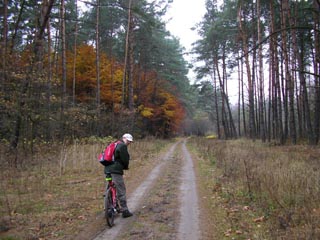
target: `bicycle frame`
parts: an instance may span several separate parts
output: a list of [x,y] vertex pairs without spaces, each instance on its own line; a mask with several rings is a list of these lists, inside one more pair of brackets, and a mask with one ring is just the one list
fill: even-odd
[[106,178],[107,183],[108,181],[107,191],[109,188],[112,193],[112,205],[114,209],[116,209],[116,205],[117,201],[116,202],[117,197],[116,194],[117,196],[116,188],[113,181],[112,180],[111,173],[109,177],[108,175]]
[[105,217],[108,225],[111,227],[114,225],[114,220],[116,213],[120,212],[119,211],[117,207],[117,193],[115,185],[113,181],[112,182],[112,177],[111,173],[107,173],[106,176],[105,181],[106,179],[107,184],[105,193],[104,198]]

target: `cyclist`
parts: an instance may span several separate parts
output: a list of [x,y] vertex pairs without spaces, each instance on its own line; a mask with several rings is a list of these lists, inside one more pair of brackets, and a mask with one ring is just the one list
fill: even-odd
[[123,176],[124,172],[124,170],[128,170],[129,168],[129,164],[130,156],[128,152],[127,146],[132,142],[133,142],[133,138],[131,134],[127,133],[122,136],[122,137],[117,146],[114,155],[115,161],[113,165],[106,166],[104,171],[105,173],[110,172],[112,176],[113,181],[115,184],[117,192],[117,196],[121,207],[122,213],[122,217],[125,218],[130,217],[133,215],[129,210],[127,205],[126,192],[126,188]]

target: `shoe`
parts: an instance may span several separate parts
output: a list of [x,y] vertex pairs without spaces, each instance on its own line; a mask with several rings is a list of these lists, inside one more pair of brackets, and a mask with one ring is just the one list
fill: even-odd
[[127,218],[133,216],[133,215],[129,210],[125,210],[124,212],[123,210],[122,216],[123,218]]

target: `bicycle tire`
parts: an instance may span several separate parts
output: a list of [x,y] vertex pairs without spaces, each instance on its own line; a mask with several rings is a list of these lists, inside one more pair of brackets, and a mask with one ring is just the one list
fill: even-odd
[[109,227],[112,227],[114,224],[115,213],[112,200],[112,191],[109,189],[107,189],[104,200],[105,212],[105,216],[107,223]]

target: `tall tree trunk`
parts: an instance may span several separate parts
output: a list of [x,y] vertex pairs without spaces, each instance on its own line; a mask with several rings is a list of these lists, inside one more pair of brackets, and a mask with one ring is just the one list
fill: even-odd
[[241,74],[239,54],[238,52],[237,70],[238,74],[238,136],[241,136],[241,83],[242,85],[241,80]]
[[222,77],[223,78],[219,77],[221,89],[222,89],[222,96],[223,106],[222,111],[223,109],[223,115],[225,118],[224,123],[225,121],[225,125],[226,135],[228,139],[232,137],[232,132],[230,127],[230,123],[228,119],[227,109],[228,99],[228,98],[224,96],[227,96],[227,89],[226,82],[227,84],[226,70],[226,66],[225,59],[226,61],[226,56],[225,52],[226,52],[225,48],[225,44],[223,47],[222,64]]
[[249,52],[247,35],[244,28],[242,21],[244,21],[243,19],[241,5],[238,11],[238,17],[239,25],[240,35],[242,42],[242,46],[244,54],[244,57],[246,68],[248,82],[248,86],[249,106],[249,132],[250,138],[254,139],[256,135],[255,129],[256,129],[255,123],[255,119],[254,92],[254,88],[250,67],[249,56]]
[[100,115],[100,35],[99,31],[100,25],[100,0],[97,0],[96,5],[96,83],[97,81],[96,90],[96,102],[98,118]]
[[[134,39],[133,30],[134,26],[133,24],[133,20],[132,18],[131,20],[130,28],[129,43],[129,61],[130,65],[129,68],[128,87],[128,107],[130,111],[133,111],[134,109],[133,85],[134,77]],[[131,19],[132,17],[132,15],[131,14]]]
[[304,109],[307,131],[309,142],[309,144],[313,145],[317,143],[315,141],[314,132],[312,126],[310,109],[309,98],[307,89],[306,80],[304,73],[304,62],[303,64],[304,54],[303,37],[301,37],[301,51],[299,55],[298,51],[297,46],[295,50],[297,55],[299,72],[299,77],[302,90],[302,104]]
[[[110,44],[109,42],[110,47],[108,48],[109,50],[109,54],[108,54],[111,58],[110,70],[111,78],[111,97],[112,103],[111,122],[111,135],[115,134],[114,133],[115,125],[115,108],[114,110],[115,104],[115,93],[114,95],[115,90],[114,85],[115,87],[114,78],[114,68],[115,62],[113,58],[112,59],[113,53],[112,49],[113,43],[113,38],[112,38],[114,31],[114,24],[112,24],[110,35]],[[111,8],[110,16],[113,17],[113,9]],[[115,21],[111,20],[112,23]]]
[[281,96],[280,83],[279,64],[279,60],[277,48],[277,36],[273,34],[275,31],[275,17],[273,1],[270,1],[269,9],[270,11],[270,19],[271,17],[270,26],[271,37],[270,40],[270,47],[271,65],[270,74],[272,78],[272,95],[273,99],[272,104],[272,123],[273,129],[272,134],[274,139],[279,139],[281,143],[283,138],[282,129],[282,113]]
[[261,16],[261,9],[260,0],[257,0],[257,17],[258,27],[257,25],[258,31],[258,39],[259,47],[258,51],[259,51],[258,55],[259,61],[259,79],[260,83],[259,85],[260,87],[259,92],[260,90],[259,106],[260,132],[260,136],[263,142],[265,142],[266,138],[265,126],[264,117],[264,97],[263,99],[264,93],[264,78],[263,67],[262,38],[262,28],[260,20]]
[[51,111],[51,107],[52,83],[52,53],[51,46],[52,46],[50,25],[48,21],[47,26],[48,39],[47,46],[48,49],[47,54],[48,63],[47,82],[47,91],[46,95],[47,103],[47,112],[46,116],[48,125],[48,129],[46,132],[46,140],[49,140],[51,135],[51,123],[50,119]]
[[[32,74],[39,69],[40,63],[39,65],[42,49],[43,39],[44,33],[48,23],[49,17],[54,1],[55,0],[51,0],[48,2],[44,0],[42,4],[40,15],[38,28],[34,40],[34,48],[32,64],[30,64],[29,69],[27,73],[21,89],[20,95],[18,99],[17,106],[17,118],[15,122],[15,127],[12,139],[10,143],[10,147],[13,152],[17,152],[15,150],[19,143],[21,132],[23,118],[22,117],[22,110],[26,103],[26,96],[28,89],[30,85],[31,79]],[[15,164],[17,167],[17,154],[15,160]],[[33,65],[34,62],[37,65]],[[22,15],[22,10],[20,12]],[[33,120],[30,118],[31,122]]]
[[269,71],[269,84],[268,97],[269,97],[267,113],[267,120],[266,124],[268,127],[267,136],[268,142],[270,142],[272,137],[273,137],[274,125],[273,119],[274,115],[274,111],[273,107],[275,106],[274,87],[274,80],[273,67],[274,63],[272,54],[272,50],[271,46],[272,40],[270,40],[269,45],[270,52],[269,59],[270,64]]
[[221,123],[223,128],[223,132],[224,138],[228,138],[228,131],[226,122],[225,111],[224,112],[225,106],[225,99],[223,95],[224,90],[223,83],[220,71],[219,70],[218,58],[216,56],[214,60],[214,61],[218,79],[219,79],[220,88],[221,98]]
[[[279,85],[281,89],[281,93],[283,104],[284,123],[283,124],[284,126],[283,137],[285,140],[285,142],[288,138],[289,132],[289,124],[288,126],[289,120],[287,119],[289,119],[288,94],[288,89],[287,84],[288,84],[285,78],[284,67],[283,52],[281,52],[282,55],[280,56],[279,63],[280,70],[279,77]],[[282,101],[278,102],[281,103],[281,102]]]
[[[294,53],[293,55],[294,59],[292,62],[298,61],[298,75],[299,77],[302,90],[302,103],[304,111],[303,111],[305,118],[307,130],[308,140],[309,138],[309,144],[314,144],[314,137],[311,120],[310,109],[308,97],[308,93],[307,89],[305,76],[303,72],[304,72],[304,62],[303,64],[304,55],[303,36],[299,39],[301,39],[301,51],[299,55],[297,33],[294,27],[296,25],[292,15],[291,14],[289,10],[288,14],[290,25],[292,28],[291,33],[292,42]],[[298,108],[298,117],[300,117],[301,113]],[[295,3],[295,11],[299,11],[298,10]],[[297,67],[293,66],[293,70]],[[302,125],[302,123],[299,124]]]
[[[225,79],[224,81],[225,75],[223,74],[222,78],[218,67],[218,60],[217,56],[215,59],[215,63],[221,90],[222,102],[222,124],[224,128],[226,138],[235,138],[237,135],[236,130],[233,119],[229,102],[228,97],[226,93],[225,86]],[[225,67],[226,69],[226,65],[223,61],[223,72]],[[225,59],[224,56],[223,59]]]
[[314,144],[318,144],[319,140],[320,130],[320,36],[319,32],[320,26],[320,15],[319,17],[320,11],[320,4],[319,0],[315,0],[313,1],[314,7],[313,15],[314,23],[314,28],[315,50],[315,59],[314,63],[315,83],[315,97],[314,118],[314,134],[315,132],[314,140]]
[[247,136],[247,129],[246,114],[246,110],[245,106],[246,106],[245,102],[244,93],[244,79],[243,75],[244,77],[243,59],[241,59],[241,77],[240,75],[241,81],[241,99],[242,111],[243,125],[244,131],[244,135]]
[[[282,68],[282,64],[280,67],[280,62],[279,58],[278,45],[278,39],[276,34],[274,34],[276,31],[275,23],[276,24],[274,1],[270,1],[269,9],[270,11],[270,34],[271,32],[270,44],[271,68],[270,70],[272,90],[272,124],[269,124],[273,127],[272,134],[272,138],[279,140],[280,144],[284,144],[286,139],[284,132],[283,121],[282,98],[280,97],[285,95],[284,91],[282,91],[282,87],[280,79],[280,71]],[[285,97],[283,97],[283,98],[285,102]]]
[[[255,127],[254,130],[254,138],[258,137],[259,129],[259,122],[260,124],[258,110],[259,112],[258,98],[259,100],[258,82],[256,70],[257,54],[257,48],[253,48],[251,58],[250,58],[252,63],[251,66],[251,71],[252,91],[253,91],[252,96],[253,94],[254,118]],[[257,35],[255,30],[251,34],[252,42],[256,43],[257,41]],[[248,54],[249,54],[249,37],[247,33],[248,32],[245,32],[246,36],[246,42]],[[251,14],[253,18],[255,17],[254,8],[254,4],[251,4]],[[242,27],[245,27],[246,20],[245,22],[244,20],[244,26]],[[246,19],[246,16],[243,18]],[[246,30],[248,29],[243,28]]]
[[[291,141],[294,145],[297,142],[296,135],[295,112],[294,107],[294,90],[295,88],[293,79],[289,69],[290,62],[289,61],[289,57],[287,43],[288,40],[286,31],[282,30],[284,31],[281,31],[282,48],[284,57],[285,77],[286,81],[286,85],[289,98],[289,121],[290,135]],[[288,0],[283,0],[281,3],[282,10],[281,13],[281,21],[282,29],[285,29],[287,26],[287,15],[288,17],[290,11],[289,7]]]
[[76,71],[77,53],[77,47],[78,29],[78,0],[75,0],[75,4],[76,10],[75,8],[76,15],[74,35],[74,49],[73,54],[73,72],[72,89],[72,103],[73,107],[75,107],[76,97]]
[[61,111],[62,123],[63,121],[64,109],[66,104],[67,88],[67,84],[66,55],[66,40],[65,15],[65,0],[61,0],[60,13],[60,27],[61,47],[61,52],[62,72],[62,90],[61,107]]
[[21,4],[21,8],[20,8],[17,20],[16,20],[14,29],[11,40],[10,49],[10,54],[14,53],[13,52],[15,40],[16,37],[19,29],[19,25],[22,20],[22,16],[24,11],[25,2],[27,1],[23,0],[22,0]]
[[[246,118],[247,120],[246,113],[246,106],[244,96],[244,84],[243,77],[244,73],[243,66],[243,60],[244,59],[240,58],[240,73],[241,91],[241,98],[242,116],[243,133],[246,137],[248,136],[247,129],[247,123]],[[243,51],[241,50],[240,54],[243,54]]]
[[[275,139],[277,126],[277,117],[276,119],[277,113],[276,95],[275,84],[275,55],[274,57],[275,51],[275,46],[274,37],[275,36],[271,35],[269,45],[270,52],[269,57],[269,91],[268,118],[269,116],[268,123],[269,128],[268,137],[268,141],[271,141],[271,139]],[[273,27],[273,15],[274,15],[272,7],[272,1],[271,1],[269,6],[270,12],[269,30],[270,34],[272,34],[274,30]]]
[[129,69],[128,69],[130,64],[129,57],[129,47],[130,41],[131,27],[132,21],[131,23],[132,18],[131,16],[132,12],[130,11],[132,11],[131,6],[132,8],[132,0],[129,0],[128,7],[128,19],[126,36],[125,49],[124,69],[123,81],[122,88],[122,104],[124,107],[127,103],[127,98],[128,90],[127,92],[128,85]]
[[3,37],[0,48],[1,49],[2,63],[0,71],[1,85],[1,91],[5,92],[5,84],[7,76],[7,71],[6,73],[7,65],[7,44],[8,26],[8,2],[9,1],[5,0],[3,2],[3,30],[2,37]]
[[217,83],[215,75],[216,75],[216,68],[214,64],[213,69],[213,78],[214,94],[215,104],[216,120],[216,125],[217,129],[218,139],[221,139],[221,135],[220,122],[219,105],[219,100],[217,92]]

